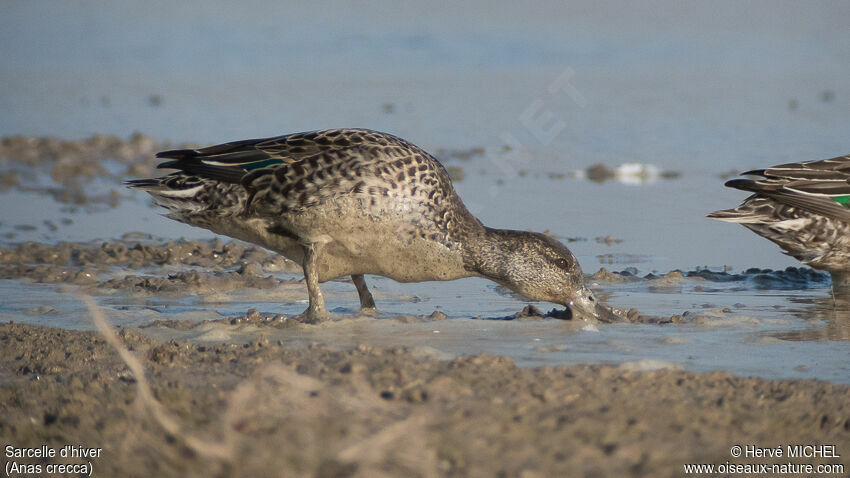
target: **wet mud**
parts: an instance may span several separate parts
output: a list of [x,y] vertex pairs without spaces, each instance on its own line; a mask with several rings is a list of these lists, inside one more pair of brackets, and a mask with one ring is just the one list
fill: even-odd
[[[85,286],[88,293],[112,289],[139,295],[167,295],[177,297],[250,288],[268,289],[292,281],[273,278],[269,273],[288,272],[299,272],[302,268],[289,260],[258,247],[220,240],[200,241],[168,241],[163,243],[141,242],[127,239],[109,242],[69,243],[48,244],[27,242],[9,248],[0,248],[0,279],[23,279],[39,283],[62,283]],[[165,269],[173,270],[164,276],[154,274]],[[138,274],[123,274],[129,270],[138,270]]]
[[[117,207],[122,197],[126,196],[119,184],[127,178],[148,176],[153,174],[156,165],[161,161],[155,158],[155,153],[164,149],[193,147],[198,145],[161,143],[139,132],[125,140],[114,136],[95,135],[85,140],[64,140],[52,137],[11,136],[0,139],[0,191],[15,189],[46,194],[63,203],[78,205],[90,205],[105,204],[111,207]],[[92,189],[88,186],[97,179],[111,180],[113,187]],[[52,180],[48,185],[43,179],[45,175]]]
[[605,268],[601,268],[595,273],[589,276],[589,280],[611,283],[643,283],[651,286],[677,285],[686,280],[706,281],[708,283],[727,283],[738,282],[755,289],[800,289],[828,287],[830,283],[829,274],[804,267],[788,267],[782,270],[750,268],[738,273],[705,269],[696,269],[688,271],[675,270],[664,274],[648,273],[641,275],[636,268],[628,268],[621,271],[609,271]]
[[779,381],[737,377],[724,372],[697,374],[676,370],[625,365],[519,368],[508,358],[483,355],[440,360],[418,350],[363,346],[343,351],[320,345],[296,349],[260,338],[248,344],[192,344],[179,341],[157,342],[129,329],[121,332],[121,342],[143,363],[155,399],[178,427],[168,431],[151,414],[128,367],[99,334],[16,324],[0,324],[0,432],[5,442],[23,446],[82,444],[103,449],[100,457],[91,461],[98,476],[273,476],[284,471],[290,476],[681,476],[684,462],[726,463],[732,444],[783,445],[786,441],[833,444],[843,452],[850,447],[850,410],[846,401],[850,387],[815,381]]

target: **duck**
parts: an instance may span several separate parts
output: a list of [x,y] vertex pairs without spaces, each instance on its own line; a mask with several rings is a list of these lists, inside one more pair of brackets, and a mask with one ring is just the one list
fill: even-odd
[[708,214],[708,218],[741,224],[757,234],[775,243],[787,254],[815,269],[828,272],[831,277],[833,291],[850,291],[850,154],[829,159],[783,164],[741,173],[752,178],[738,178],[726,182],[725,186],[753,193],[736,208],[716,211]]
[[445,168],[433,155],[397,136],[368,129],[351,128],[310,131],[267,138],[236,141],[197,149],[181,149],[159,152],[155,157],[167,160],[156,167],[177,170],[159,178],[128,180],[126,186],[145,191],[166,211],[167,218],[261,246],[302,265],[310,305],[299,318],[312,324],[329,318],[319,283],[349,275],[359,295],[361,312],[373,314],[377,306],[363,276],[369,274],[387,277],[399,282],[443,281],[475,276],[487,278],[529,299],[564,305],[574,315],[586,320],[612,321],[616,318],[586,286],[580,265],[568,248],[550,236],[534,232],[489,228],[470,213],[457,193]]

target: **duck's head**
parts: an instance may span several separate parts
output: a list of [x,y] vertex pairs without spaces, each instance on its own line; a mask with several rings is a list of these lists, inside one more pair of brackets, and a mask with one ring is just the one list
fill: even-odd
[[574,315],[584,318],[592,318],[606,322],[614,320],[612,312],[598,301],[594,294],[586,287],[582,271],[577,260],[565,246],[556,240],[543,234],[529,232],[502,230],[488,230],[493,246],[490,250],[490,255],[480,270],[488,277],[529,299],[565,305]]

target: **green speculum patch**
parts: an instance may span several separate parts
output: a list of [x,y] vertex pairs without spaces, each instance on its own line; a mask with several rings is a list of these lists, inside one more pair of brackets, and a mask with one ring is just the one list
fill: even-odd
[[248,171],[249,171],[273,165],[282,163],[281,159],[270,159],[266,160],[238,165],[240,167]]

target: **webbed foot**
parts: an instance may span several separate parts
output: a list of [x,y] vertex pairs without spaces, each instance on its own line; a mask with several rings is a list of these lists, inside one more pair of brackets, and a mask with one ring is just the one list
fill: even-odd
[[311,307],[307,308],[304,312],[296,317],[297,321],[307,324],[317,324],[328,320],[331,318],[331,314],[327,310],[323,308],[320,309]]

